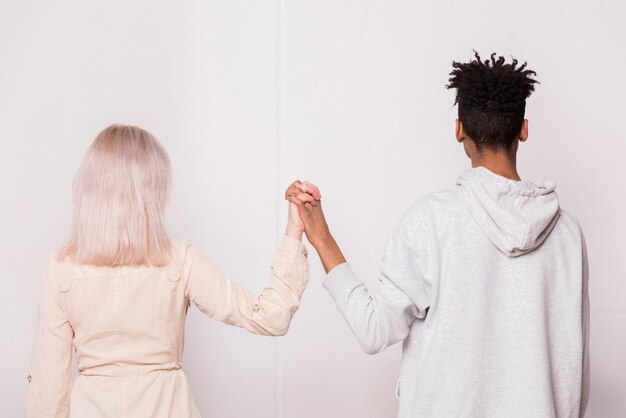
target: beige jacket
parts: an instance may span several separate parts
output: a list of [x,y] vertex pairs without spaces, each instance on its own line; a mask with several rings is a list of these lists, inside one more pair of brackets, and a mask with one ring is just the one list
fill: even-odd
[[[50,260],[42,289],[31,371],[28,377],[27,418],[65,418],[69,412],[72,418],[98,418],[102,417],[131,418],[171,418],[199,417],[182,366],[184,322],[191,301],[204,313],[214,319],[263,335],[282,335],[286,333],[308,280],[307,250],[299,240],[284,236],[272,264],[272,274],[268,286],[259,294],[255,294],[234,283],[198,250],[181,241],[173,241],[176,256],[166,267],[100,267],[55,261],[54,254]],[[79,374],[72,383],[72,346],[75,350]]]

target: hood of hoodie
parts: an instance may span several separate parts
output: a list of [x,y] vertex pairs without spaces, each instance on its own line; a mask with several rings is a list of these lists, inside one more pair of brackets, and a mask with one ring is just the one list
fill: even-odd
[[496,174],[483,167],[477,167],[465,171],[460,174],[457,183],[463,190],[463,194],[466,206],[469,212],[489,240],[501,251],[508,256],[513,257],[521,255],[531,251],[540,246],[551,232],[559,217],[559,203],[555,189],[556,185],[552,182],[543,180],[529,181],[525,180],[517,181],[506,178]]

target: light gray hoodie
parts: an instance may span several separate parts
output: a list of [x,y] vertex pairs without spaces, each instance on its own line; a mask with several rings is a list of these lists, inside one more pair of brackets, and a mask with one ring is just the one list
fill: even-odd
[[378,287],[369,291],[357,278],[346,262],[336,267],[325,277],[324,284],[366,353],[376,353],[397,342],[403,341],[403,361],[397,389],[400,418],[444,418],[453,417],[504,418],[583,417],[589,393],[588,331],[589,327],[588,272],[584,238],[577,220],[559,207],[554,183],[546,181],[513,181],[495,174],[481,166],[462,172],[455,188],[430,194],[416,201],[403,216],[390,235],[381,266]]

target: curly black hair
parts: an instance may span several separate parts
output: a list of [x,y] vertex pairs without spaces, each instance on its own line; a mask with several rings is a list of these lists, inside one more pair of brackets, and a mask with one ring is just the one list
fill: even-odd
[[455,105],[458,104],[458,116],[463,125],[464,132],[475,142],[479,152],[488,149],[493,151],[510,150],[520,131],[524,119],[526,100],[535,89],[535,84],[539,82],[533,78],[537,73],[526,68],[526,62],[518,67],[518,61],[513,58],[511,63],[505,63],[505,58],[501,56],[496,58],[496,53],[491,54],[490,59],[482,61],[478,53],[474,51],[475,59],[466,63],[452,62],[453,70],[450,74],[448,89],[456,89]]

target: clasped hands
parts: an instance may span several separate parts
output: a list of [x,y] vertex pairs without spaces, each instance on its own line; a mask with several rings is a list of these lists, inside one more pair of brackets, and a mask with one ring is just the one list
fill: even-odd
[[289,203],[289,207],[288,224],[286,234],[299,239],[304,231],[308,240],[315,248],[319,255],[326,273],[339,264],[346,262],[337,244],[331,234],[322,209],[321,200],[321,194],[318,187],[306,181],[303,182],[296,180],[286,189],[285,198]]

